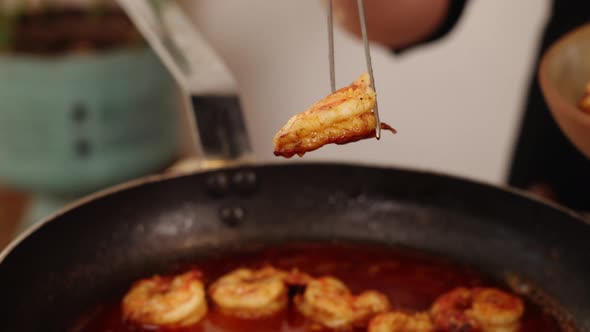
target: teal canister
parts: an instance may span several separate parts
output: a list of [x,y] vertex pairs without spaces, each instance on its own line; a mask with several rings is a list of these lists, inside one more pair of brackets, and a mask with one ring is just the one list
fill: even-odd
[[114,184],[161,170],[174,161],[180,145],[177,87],[171,76],[149,48],[115,50],[107,53],[72,54],[56,57],[40,57],[20,55],[0,55],[0,182],[28,191],[47,195],[72,197],[85,194]]

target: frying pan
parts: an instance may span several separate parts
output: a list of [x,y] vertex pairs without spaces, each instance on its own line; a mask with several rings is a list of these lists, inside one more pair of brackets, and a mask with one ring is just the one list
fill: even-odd
[[517,192],[446,175],[403,169],[372,167],[365,165],[321,163],[300,163],[231,167],[176,176],[156,177],[112,189],[81,201],[43,222],[10,245],[0,256],[0,323],[2,331],[63,331],[68,324],[86,309],[123,290],[134,280],[219,253],[253,249],[264,245],[297,241],[364,242],[416,249],[470,264],[529,292],[530,297],[544,302],[564,319],[570,319],[580,331],[590,331],[590,226],[570,211],[535,200]]

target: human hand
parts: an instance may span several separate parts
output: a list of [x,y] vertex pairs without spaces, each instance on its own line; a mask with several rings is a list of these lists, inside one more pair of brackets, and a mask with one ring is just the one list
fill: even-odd
[[[422,40],[435,31],[444,20],[449,6],[449,0],[430,0],[426,1],[406,0],[364,0],[365,11],[367,26],[368,39],[389,47],[402,47]],[[361,38],[361,34],[357,0],[333,0],[334,23],[358,38]]]

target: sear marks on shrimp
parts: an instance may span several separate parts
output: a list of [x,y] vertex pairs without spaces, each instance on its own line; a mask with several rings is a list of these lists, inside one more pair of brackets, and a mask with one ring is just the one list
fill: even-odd
[[[274,138],[274,155],[289,158],[296,154],[302,157],[305,153],[318,149],[327,144],[344,144],[368,138],[375,137],[376,118],[373,112],[376,97],[375,92],[370,85],[370,79],[368,73],[363,73],[357,80],[350,85],[335,92],[313,105],[305,111],[294,116],[278,131]],[[396,133],[395,129],[384,123],[381,124],[382,129]]]
[[245,319],[257,319],[271,316],[286,308],[288,303],[288,285],[305,284],[309,278],[304,274],[297,271],[287,272],[270,267],[265,267],[257,270],[242,268],[233,271],[223,276],[210,286],[209,293],[212,299],[221,313],[225,315]]
[[321,277],[310,281],[307,286],[303,295],[296,295],[294,300],[296,307],[300,313],[311,321],[317,328],[327,328],[341,330],[350,329],[354,327],[363,327],[367,325],[369,320],[376,314],[387,311],[390,306],[389,302],[386,296],[376,291],[366,291],[357,296],[353,296],[349,289],[338,279],[331,277]]
[[173,327],[180,327],[189,326],[197,323],[207,314],[207,305],[201,272],[196,270],[191,270],[185,273],[173,276],[154,276],[150,278],[140,280],[134,284],[122,300],[122,312],[124,320],[131,323],[144,326]]
[[419,313],[411,314],[400,312],[386,312],[388,313],[383,313],[376,316],[370,321],[368,332],[435,332],[435,328],[431,321],[429,314],[421,312]]
[[524,303],[520,298],[494,288],[475,288],[471,289],[463,288],[457,288],[440,296],[434,303],[431,309],[431,315],[436,326],[443,331],[456,331],[467,332],[471,331],[492,332],[513,332],[517,331],[520,325],[520,319],[524,313]]
[[585,92],[578,102],[578,107],[584,112],[588,114],[590,114],[590,81],[586,86]]

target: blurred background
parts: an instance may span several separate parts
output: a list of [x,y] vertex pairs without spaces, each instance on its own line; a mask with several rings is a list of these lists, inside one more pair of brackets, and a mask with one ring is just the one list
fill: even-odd
[[[342,161],[433,170],[496,184],[504,183],[523,107],[541,32],[549,7],[549,0],[521,0],[473,1],[452,33],[440,41],[397,55],[375,45],[372,51],[381,118],[399,131],[398,135],[341,146],[327,146],[318,151],[287,161],[273,157],[272,139],[277,130],[293,115],[329,93],[326,16],[320,1],[312,0],[185,0],[179,2],[226,62],[236,79],[257,162]],[[169,74],[115,2],[88,0],[37,1],[3,0],[0,29],[0,246],[21,230],[77,198],[121,182],[164,171],[183,159],[187,142],[182,133],[186,128],[181,118],[178,88]],[[338,28],[335,33],[337,86],[347,85],[366,69],[361,42]]]

